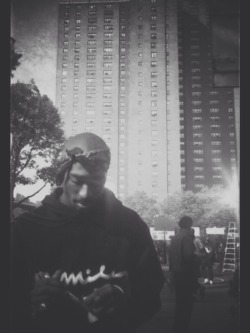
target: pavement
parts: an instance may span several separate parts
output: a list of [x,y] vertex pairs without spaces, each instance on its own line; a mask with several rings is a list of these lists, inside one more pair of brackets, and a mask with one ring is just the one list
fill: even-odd
[[[228,295],[229,285],[229,280],[232,279],[233,272],[227,271],[223,273],[215,272],[214,282],[213,285],[203,284],[205,287],[205,296],[202,300],[198,295],[194,304],[189,333],[240,333],[240,322],[238,313],[233,313],[232,309],[236,308],[231,306],[235,305],[232,300]],[[165,282],[161,295],[162,303],[162,309],[150,320],[142,326],[140,328],[137,333],[173,333],[173,325],[175,301],[174,294],[169,289]],[[163,269],[165,276],[168,270],[168,266],[163,266]],[[203,282],[202,278],[199,282]]]

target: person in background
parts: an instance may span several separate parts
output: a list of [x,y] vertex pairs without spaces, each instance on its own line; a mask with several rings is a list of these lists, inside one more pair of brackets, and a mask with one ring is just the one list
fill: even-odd
[[190,231],[191,232],[191,236],[192,236],[195,247],[194,255],[195,265],[194,278],[196,282],[195,283],[195,287],[196,293],[199,292],[201,298],[203,299],[205,296],[205,287],[200,283],[199,282],[199,278],[201,275],[200,269],[201,265],[201,255],[203,247],[203,245],[199,237],[195,237],[195,231],[192,227]]
[[207,239],[204,246],[204,249],[202,249],[201,264],[201,274],[204,279],[204,283],[208,283],[212,285],[214,276],[213,275],[213,265],[215,261],[215,253],[211,245],[209,240]]
[[194,254],[195,248],[192,235],[190,230],[193,223],[192,218],[188,216],[183,216],[179,221],[180,231],[171,239],[170,250],[169,273],[174,287],[175,297],[175,308],[174,329],[174,333],[187,333],[189,329],[194,300],[193,294],[195,291],[196,282],[194,274],[195,268],[195,259]]
[[65,145],[66,155],[57,175],[57,188],[42,201],[42,205],[31,212],[20,215],[11,225],[11,333],[23,332],[28,333],[98,333],[102,332],[117,333],[132,333],[143,323],[153,316],[161,307],[160,293],[165,279],[148,227],[136,212],[124,206],[111,191],[105,188],[106,175],[110,164],[110,151],[104,140],[92,133],[83,133],[70,138]]

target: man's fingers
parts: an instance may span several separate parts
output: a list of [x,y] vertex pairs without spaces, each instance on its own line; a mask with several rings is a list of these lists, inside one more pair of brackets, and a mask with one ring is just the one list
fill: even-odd
[[60,278],[62,274],[62,270],[58,270],[53,274],[52,278],[57,279],[59,279]]
[[40,272],[36,273],[34,277],[35,281],[51,278],[55,279],[59,279],[61,277],[62,271],[63,270],[58,270],[53,274],[52,278],[48,272]]
[[38,275],[40,278],[41,279],[46,279],[50,278],[50,276],[48,272],[39,272]]
[[111,315],[115,310],[115,306],[114,302],[110,301],[111,302],[107,302],[98,307],[96,307],[94,306],[91,310],[95,316],[100,317],[107,315]]

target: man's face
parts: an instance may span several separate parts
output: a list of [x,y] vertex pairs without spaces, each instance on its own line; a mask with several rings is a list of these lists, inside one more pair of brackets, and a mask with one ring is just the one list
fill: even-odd
[[74,164],[69,172],[65,174],[64,180],[62,185],[63,189],[63,193],[60,198],[61,202],[67,206],[74,208],[77,210],[88,207],[93,204],[97,198],[101,195],[103,191],[106,178],[106,173],[97,176],[91,174],[78,162]]

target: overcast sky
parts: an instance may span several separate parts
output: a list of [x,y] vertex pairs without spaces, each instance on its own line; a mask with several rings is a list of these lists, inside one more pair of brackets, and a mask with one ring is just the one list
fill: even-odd
[[16,40],[16,49],[22,53],[21,64],[14,74],[16,79],[26,82],[33,78],[35,81],[42,94],[47,94],[55,103],[55,86],[56,64],[56,52],[57,30],[57,8],[58,0],[12,0],[11,29],[11,34]]

